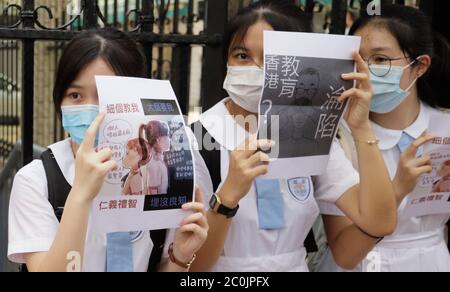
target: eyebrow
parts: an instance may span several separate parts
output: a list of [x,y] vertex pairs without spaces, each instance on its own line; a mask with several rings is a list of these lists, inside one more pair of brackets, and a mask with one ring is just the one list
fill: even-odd
[[82,86],[78,84],[72,84],[67,88],[70,89],[83,89],[83,86]]
[[387,51],[390,52],[392,51],[391,48],[387,47],[377,47],[370,50],[373,52],[378,53]]
[[246,48],[242,46],[238,46],[234,47],[231,51],[231,52],[240,51],[238,50],[247,52],[250,51]]

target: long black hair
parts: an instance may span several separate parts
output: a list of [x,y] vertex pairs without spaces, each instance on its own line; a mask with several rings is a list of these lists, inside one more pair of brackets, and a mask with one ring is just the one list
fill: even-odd
[[60,112],[62,101],[67,90],[83,69],[95,60],[100,58],[112,67],[115,73],[120,76],[145,78],[147,74],[147,65],[145,57],[137,43],[130,38],[124,33],[118,30],[110,28],[83,31],[76,36],[65,48],[59,63],[53,93],[53,98],[56,111]]
[[[447,88],[450,84],[450,49],[449,45],[443,36],[433,30],[430,21],[425,13],[415,8],[401,5],[387,5],[382,7],[382,14],[379,16],[361,18],[354,24],[349,33],[353,35],[359,30],[369,25],[378,25],[388,30],[398,42],[405,55],[409,57],[412,61],[423,55],[429,55],[432,59],[432,64],[427,73],[420,78],[417,83],[419,98],[427,104],[433,107],[450,108],[450,95]],[[419,65],[416,61],[415,66]]]
[[249,28],[259,21],[263,20],[272,26],[275,31],[304,32],[312,32],[312,25],[309,17],[303,11],[300,7],[287,0],[260,0],[262,1],[255,2],[240,10],[237,15],[232,18],[228,24],[224,39],[225,51],[225,57],[227,60],[232,44],[242,42]]

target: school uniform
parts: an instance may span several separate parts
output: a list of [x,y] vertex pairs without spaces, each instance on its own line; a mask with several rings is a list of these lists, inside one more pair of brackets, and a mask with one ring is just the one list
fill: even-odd
[[[407,198],[405,198],[398,211],[398,225],[394,234],[386,238],[375,247],[369,259],[365,259],[354,271],[360,272],[375,269],[382,272],[438,272],[450,272],[450,256],[444,237],[445,224],[449,221],[450,214],[434,215],[410,218],[404,215]],[[384,128],[372,122],[375,135],[380,141],[379,146],[392,179],[396,174],[401,153],[401,149],[397,146],[405,133],[413,139],[419,138],[424,132],[433,133],[433,125],[430,125],[430,119],[437,115],[445,115],[442,111],[430,107],[422,103],[420,113],[416,121],[404,131],[397,131]],[[329,250],[318,270],[326,272],[339,271],[344,271],[336,265],[332,254]],[[323,214],[338,216],[344,216],[342,212],[333,204],[321,202],[321,209]]]
[[[278,207],[285,210],[272,219],[278,223],[277,227],[260,216],[263,211],[260,207],[266,204],[259,195],[260,185],[254,184],[249,192],[240,202],[240,209],[232,222],[222,254],[212,271],[217,272],[242,272],[295,271],[307,272],[308,268],[305,260],[307,255],[306,250],[303,244],[316,219],[319,215],[318,202],[322,201],[331,203],[335,203],[344,193],[359,183],[359,177],[337,142],[333,142],[330,161],[326,174],[316,177],[288,177],[278,180],[279,187],[276,191],[280,197],[278,201],[282,205]],[[240,127],[229,113],[225,105],[229,99],[225,99],[200,117],[200,122],[209,134],[220,146],[220,171],[221,181],[224,182],[228,174],[229,158],[230,152],[234,150],[244,141],[248,134],[244,129]],[[196,172],[196,183],[200,186],[204,202],[208,202],[215,191],[211,177],[207,167],[199,152],[195,150]],[[286,167],[300,167],[296,165],[289,165]]]
[[[9,213],[9,234],[8,257],[12,262],[21,264],[25,263],[24,255],[28,253],[45,252],[49,251],[55,238],[59,224],[53,208],[49,201],[49,195],[45,170],[41,160],[35,160],[20,170],[15,177],[11,194]],[[86,272],[102,272],[106,270],[107,236],[94,233],[89,222],[88,227],[82,270]],[[133,270],[139,272],[146,272],[149,266],[149,260],[153,245],[149,232],[136,232],[132,238]],[[68,139],[49,146],[66,181],[72,186],[75,176],[75,162],[71,146],[71,140]]]
[[147,187],[150,194],[166,194],[169,186],[168,181],[168,170],[163,157],[156,157],[159,156],[163,156],[153,151],[152,157],[148,164],[142,167],[145,178],[144,183]]

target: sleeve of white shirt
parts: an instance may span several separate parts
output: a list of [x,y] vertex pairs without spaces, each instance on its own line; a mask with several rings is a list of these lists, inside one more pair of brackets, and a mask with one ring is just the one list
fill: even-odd
[[315,196],[322,214],[342,216],[343,214],[337,207],[335,204],[338,199],[354,186],[358,185],[360,181],[358,172],[354,168],[352,164],[345,155],[345,154],[338,141],[336,139],[331,146],[330,159],[325,175],[317,176],[315,182]]
[[16,174],[13,185],[11,194],[9,210],[9,222],[8,257],[10,261],[21,264],[25,263],[24,254],[49,251],[56,235],[59,224],[52,207],[48,200],[48,193],[46,175],[41,161],[36,160],[23,168]]

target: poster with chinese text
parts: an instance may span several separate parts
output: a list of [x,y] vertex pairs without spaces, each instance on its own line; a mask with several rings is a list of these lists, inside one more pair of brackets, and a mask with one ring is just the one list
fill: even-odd
[[352,57],[352,52],[360,49],[360,37],[304,33],[299,33],[266,31],[264,35],[265,68],[265,81],[264,90],[260,105],[260,117],[259,137],[264,139],[268,138],[274,140],[276,144],[269,154],[272,159],[270,167],[270,172],[266,177],[276,178],[302,175],[309,176],[320,175],[325,172],[327,167],[332,143],[336,136],[339,124],[346,108],[347,103],[340,103],[336,100],[344,92],[354,86],[354,81],[345,81],[340,77],[344,73],[349,73],[355,71],[355,64]]
[[99,149],[107,147],[113,150],[113,158],[119,165],[118,170],[108,173],[101,191],[94,201],[92,216],[93,227],[102,233],[152,230],[176,228],[187,214],[180,209],[183,204],[194,201],[194,167],[192,150],[182,114],[172,87],[168,81],[118,77],[106,77],[96,76],[99,99],[100,111],[108,113],[99,131]]
[[436,137],[429,143],[424,146],[424,154],[431,156],[433,171],[420,177],[416,188],[411,195],[409,195],[406,201],[405,212],[405,216],[410,217],[418,217],[430,215],[445,214],[450,214],[450,129],[448,125],[450,118],[449,114],[443,113],[431,118],[430,123],[433,130],[429,133]]

